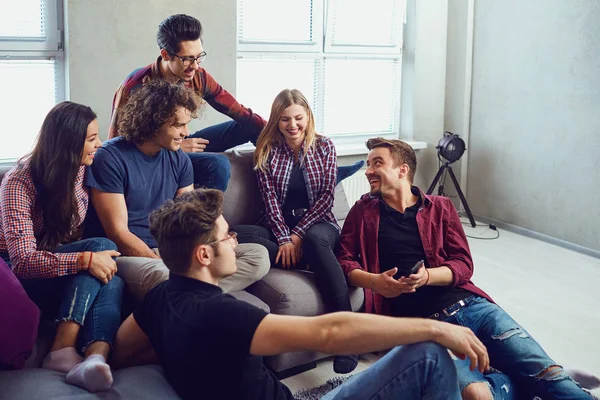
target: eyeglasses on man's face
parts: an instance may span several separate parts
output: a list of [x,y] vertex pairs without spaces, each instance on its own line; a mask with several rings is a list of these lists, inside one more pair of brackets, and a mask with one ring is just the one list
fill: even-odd
[[216,244],[221,242],[230,240],[233,244],[237,244],[238,243],[237,238],[237,232],[233,231],[229,231],[226,237],[222,239],[216,240],[212,242],[207,243],[207,245],[211,245]]
[[184,67],[187,67],[191,66],[195,61],[198,65],[199,64],[204,60],[207,54],[204,50],[199,56],[195,57],[190,56],[182,57],[176,54],[172,54],[173,57],[176,57],[180,59]]

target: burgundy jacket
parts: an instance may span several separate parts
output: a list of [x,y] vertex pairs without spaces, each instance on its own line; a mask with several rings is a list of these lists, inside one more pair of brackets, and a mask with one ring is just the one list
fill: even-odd
[[[473,284],[470,279],[473,273],[473,263],[468,244],[460,219],[452,202],[447,198],[439,196],[427,196],[419,189],[423,202],[417,213],[417,223],[425,254],[430,267],[447,266],[453,272],[453,287],[459,287],[489,300],[493,301],[487,294]],[[359,269],[372,273],[380,273],[380,268],[378,256],[378,235],[380,215],[379,196],[372,196],[366,193],[355,204],[349,212],[343,226],[338,257],[341,267],[347,277],[352,270]],[[370,313],[387,314],[384,304],[384,297],[365,288],[365,311]]]

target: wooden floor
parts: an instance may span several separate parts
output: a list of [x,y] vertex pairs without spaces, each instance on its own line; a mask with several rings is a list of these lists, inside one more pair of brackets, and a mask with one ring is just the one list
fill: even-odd
[[[528,237],[501,230],[498,240],[485,240],[469,239],[475,266],[474,283],[484,290],[537,340],[554,360],[566,368],[577,368],[586,370],[600,376],[600,260]],[[283,381],[294,392],[300,389],[318,386],[334,376],[331,359],[325,359],[313,370],[288,378]],[[493,237],[497,234],[485,226],[473,228],[465,224],[465,233],[470,236]],[[378,359],[374,354],[361,357],[357,371],[363,370]]]

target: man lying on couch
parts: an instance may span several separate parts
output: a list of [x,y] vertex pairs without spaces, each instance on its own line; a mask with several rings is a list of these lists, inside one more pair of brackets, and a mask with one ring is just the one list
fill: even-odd
[[[417,162],[414,150],[403,141],[374,138],[367,142],[368,154],[366,176],[371,186],[371,193],[362,197],[349,212],[342,229],[339,260],[351,285],[365,288],[366,311],[398,317],[423,317],[465,326],[473,330],[490,351],[492,366],[498,369],[486,374],[470,370],[467,362],[456,359],[460,388],[465,399],[514,399],[520,389],[526,391],[529,399],[534,394],[545,399],[591,399],[549,356],[538,343],[485,293],[471,282],[473,263],[467,241],[456,209],[448,198],[437,196],[427,196],[418,188],[412,184]],[[415,273],[409,271],[422,260],[424,264]]]
[[167,203],[150,216],[151,231],[156,239],[161,255],[171,272],[170,278],[150,291],[141,305],[127,318],[118,331],[112,363],[116,366],[124,366],[158,359],[165,369],[168,380],[183,399],[293,399],[292,394],[263,364],[262,356],[304,349],[332,354],[352,354],[370,352],[399,345],[408,345],[393,350],[366,371],[354,377],[327,395],[323,399],[372,399],[376,394],[378,399],[422,399],[460,399],[455,368],[445,346],[463,358],[468,357],[471,368],[487,369],[488,359],[486,349],[470,330],[432,320],[394,318],[346,312],[333,313],[316,317],[298,317],[269,314],[247,303],[223,294],[218,281],[236,272],[235,256],[236,232],[231,232],[222,214],[222,193],[215,190],[197,190],[183,195]]

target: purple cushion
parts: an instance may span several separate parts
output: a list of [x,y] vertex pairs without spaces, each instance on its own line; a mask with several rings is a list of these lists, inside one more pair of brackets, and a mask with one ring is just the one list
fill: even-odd
[[18,369],[23,368],[25,361],[31,353],[36,338],[40,312],[36,305],[30,299],[8,265],[0,258],[0,367]]

